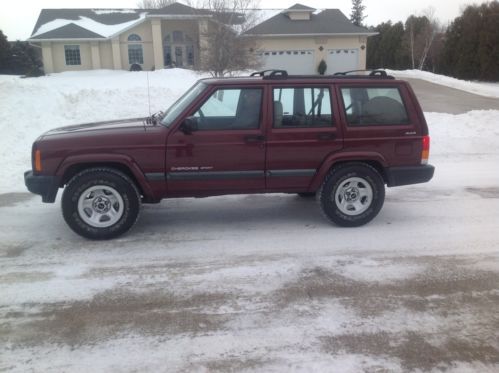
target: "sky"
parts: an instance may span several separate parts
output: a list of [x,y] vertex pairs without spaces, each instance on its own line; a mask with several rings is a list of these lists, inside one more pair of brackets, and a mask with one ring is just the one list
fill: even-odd
[[[25,40],[30,36],[39,14],[42,8],[136,8],[137,0],[11,0],[3,3],[0,15],[0,28],[9,40]],[[477,2],[472,0],[364,0],[366,18],[364,22],[368,25],[375,25],[390,20],[395,21],[403,21],[411,14],[420,14],[431,6],[435,8],[435,15],[442,22],[446,24],[459,15],[463,7]],[[305,5],[319,9],[326,8],[339,8],[345,15],[350,16],[352,4],[351,0],[280,0],[266,1],[262,0],[258,3],[260,8],[287,8],[298,2]]]

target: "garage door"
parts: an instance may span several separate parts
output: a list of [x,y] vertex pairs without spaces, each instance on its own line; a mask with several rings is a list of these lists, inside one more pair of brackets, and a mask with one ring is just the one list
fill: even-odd
[[278,50],[276,51],[266,51],[261,54],[262,64],[263,69],[281,69],[285,70],[290,74],[316,74],[314,51],[312,50]]
[[327,58],[327,69],[326,74],[333,74],[337,72],[341,72],[359,69],[359,49],[333,49],[328,51]]

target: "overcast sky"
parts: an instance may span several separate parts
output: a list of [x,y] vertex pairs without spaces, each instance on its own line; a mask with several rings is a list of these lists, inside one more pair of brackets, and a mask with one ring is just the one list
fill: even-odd
[[[30,36],[39,14],[42,8],[136,8],[137,0],[9,0],[2,3],[2,10],[0,14],[0,28],[9,40],[26,39]],[[477,2],[470,0],[364,0],[367,17],[365,21],[366,25],[375,25],[388,20],[397,21],[406,19],[408,15],[421,12],[431,6],[435,8],[437,18],[446,24],[460,14],[462,7]],[[339,8],[345,15],[349,16],[351,9],[351,0],[281,0],[265,1],[259,3],[261,8],[288,8],[297,2],[315,8]]]

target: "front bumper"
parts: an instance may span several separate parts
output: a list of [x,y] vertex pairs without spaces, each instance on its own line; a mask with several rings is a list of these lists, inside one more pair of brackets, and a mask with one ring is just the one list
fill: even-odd
[[401,167],[390,167],[385,169],[387,177],[387,186],[391,187],[422,183],[427,182],[432,179],[435,170],[434,166],[430,165],[419,165],[421,166]]
[[36,194],[41,195],[43,202],[47,203],[51,203],[55,202],[56,197],[59,186],[59,178],[54,176],[36,175],[35,176],[31,170],[25,172],[24,175],[25,184],[28,190],[32,193]]

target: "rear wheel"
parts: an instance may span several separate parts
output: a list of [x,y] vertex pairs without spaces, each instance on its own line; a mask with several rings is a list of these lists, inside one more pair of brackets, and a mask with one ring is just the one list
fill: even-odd
[[340,226],[351,227],[360,226],[365,224],[372,220],[379,212],[383,206],[385,195],[384,183],[383,179],[376,169],[366,164],[360,163],[350,163],[337,166],[332,169],[330,173],[326,178],[318,194],[318,196],[323,213],[329,220]]
[[62,208],[65,221],[75,232],[87,238],[94,239],[108,239],[116,237],[130,229],[137,220],[140,207],[140,195],[134,183],[124,174],[116,170],[108,168],[92,168],[84,171],[74,176],[70,181],[64,191],[62,199]]

